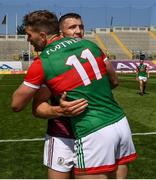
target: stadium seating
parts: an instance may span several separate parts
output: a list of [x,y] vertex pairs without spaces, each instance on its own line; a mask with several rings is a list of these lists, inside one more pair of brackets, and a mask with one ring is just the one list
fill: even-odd
[[[106,47],[111,55],[112,53],[116,59],[138,59],[140,54],[144,53],[147,60],[148,59],[156,59],[156,31],[155,29],[151,31],[150,32],[150,28],[128,28],[120,27],[122,28],[117,27],[119,28],[112,28],[114,29],[106,28],[97,28],[95,32],[95,33],[99,35],[99,36],[106,46]],[[123,47],[129,51],[132,55],[133,56],[128,56],[124,51],[124,50],[115,40],[111,34],[111,31],[113,31],[116,37],[119,39],[120,43],[122,43]],[[87,38],[95,42],[95,37],[89,37]]]
[[110,53],[115,55],[117,59],[125,59],[129,58],[127,56],[123,51],[119,45],[118,47],[118,45],[111,35],[110,33],[105,33],[103,34],[99,34],[99,35],[104,42],[105,42],[106,46],[109,50]]
[[[144,53],[146,57],[146,59],[156,59],[156,28],[141,28],[127,27],[129,28],[121,27],[116,27],[112,28],[97,28],[94,30],[85,32],[85,38],[90,40],[94,42],[100,46],[106,53],[114,59],[135,59],[139,58],[140,53]],[[22,35],[17,36],[15,35],[10,35],[6,36],[4,35],[0,35],[0,61],[23,60],[28,60],[28,58],[24,58],[24,54],[25,54],[32,50],[27,41],[27,37]],[[128,52],[127,55],[125,50],[129,51],[132,56],[128,56]]]
[[22,53],[28,51],[28,42],[26,41],[14,41],[16,40],[11,41],[3,40],[4,41],[0,41],[0,52],[1,56],[0,57],[0,61],[5,60],[20,60],[22,57]]
[[148,32],[119,32],[115,33],[117,34],[125,45],[126,46],[130,49],[133,50],[137,50],[148,51],[152,53],[152,52],[156,53],[156,40],[152,39],[153,38],[149,36]]

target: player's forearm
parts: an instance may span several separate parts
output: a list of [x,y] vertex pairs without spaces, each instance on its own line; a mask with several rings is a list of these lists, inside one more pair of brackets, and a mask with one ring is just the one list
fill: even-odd
[[62,111],[60,107],[61,106],[53,106],[47,103],[48,102],[44,102],[42,103],[35,108],[33,108],[33,114],[35,117],[44,118],[54,118],[62,116]]
[[104,62],[106,63],[106,67],[109,79],[110,83],[112,89],[118,86],[119,84],[118,78],[114,68],[111,62],[107,61],[108,62]]
[[49,104],[47,103],[49,102],[43,102],[43,101],[39,103],[34,103],[33,108],[33,112],[34,116],[42,118],[53,118],[62,116],[67,117],[77,116],[78,115],[85,111],[88,105],[88,101],[82,98],[83,99],[79,99],[75,100],[69,102],[65,100],[66,95],[65,94],[61,97],[60,101],[60,105],[58,106],[53,106]]
[[150,75],[150,74],[148,70],[147,76],[149,79]]

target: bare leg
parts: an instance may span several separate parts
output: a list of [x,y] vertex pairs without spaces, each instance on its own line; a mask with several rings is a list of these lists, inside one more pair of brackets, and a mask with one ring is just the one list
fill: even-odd
[[141,81],[143,80],[139,81],[140,85],[140,95],[143,95],[143,81]]
[[78,179],[126,179],[127,177],[128,171],[128,167],[125,163],[125,165],[118,165],[118,167],[116,171],[105,173],[101,174],[87,175],[75,175],[75,178]]
[[124,165],[119,165],[116,171],[112,172],[112,173],[110,178],[113,179],[126,179],[127,177],[128,172],[128,168],[126,164]]
[[71,172],[60,172],[49,168],[48,171],[48,179],[71,179],[72,177],[71,176]]
[[146,83],[146,82],[143,82],[143,92],[145,95]]
[[75,175],[75,178],[78,179],[109,179],[109,174],[111,173],[102,173],[104,174],[100,174],[86,175]]

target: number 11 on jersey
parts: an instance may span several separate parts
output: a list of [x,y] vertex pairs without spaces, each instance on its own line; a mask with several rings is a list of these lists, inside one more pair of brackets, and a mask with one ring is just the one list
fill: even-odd
[[[91,85],[91,79],[90,81],[89,77],[86,72],[82,64],[79,60],[76,55],[73,55],[69,57],[68,58],[66,62],[66,65],[73,66],[74,66],[81,78],[85,86],[89,85],[90,83]],[[100,70],[98,66],[97,62],[95,58],[89,49],[86,49],[82,51],[80,58],[88,60],[90,64],[91,65],[94,72],[97,80],[102,78],[102,76],[100,72]]]

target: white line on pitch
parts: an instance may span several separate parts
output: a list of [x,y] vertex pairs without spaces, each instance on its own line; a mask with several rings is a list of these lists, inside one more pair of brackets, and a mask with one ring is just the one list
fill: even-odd
[[[27,142],[34,141],[42,141],[45,139],[43,138],[35,138],[31,139],[12,139],[4,140],[0,140],[0,143],[2,143],[5,142],[3,143],[8,142],[25,142],[29,141]],[[133,136],[141,136],[152,135],[156,135],[156,132],[149,132],[147,133],[132,133]]]
[[18,86],[18,84],[0,84],[0,86]]
[[146,133],[132,133],[133,136],[138,136],[138,135],[142,136],[143,134],[143,136],[148,135],[155,135],[156,133],[156,132],[150,132]]
[[0,143],[5,142],[20,142],[33,141],[43,141],[45,139],[43,138],[35,138],[33,139],[12,139],[4,140],[0,140]]

